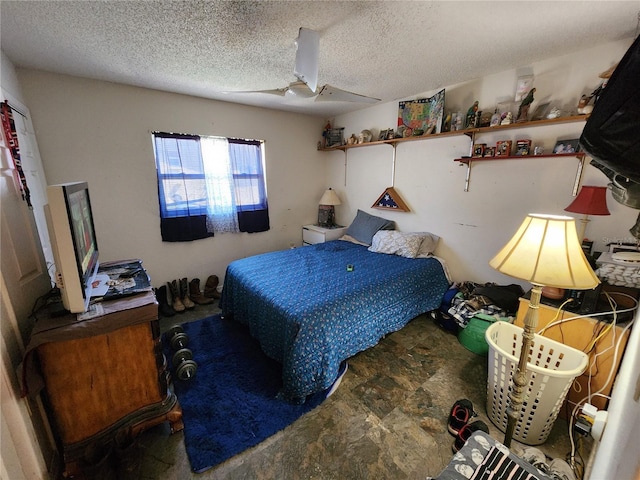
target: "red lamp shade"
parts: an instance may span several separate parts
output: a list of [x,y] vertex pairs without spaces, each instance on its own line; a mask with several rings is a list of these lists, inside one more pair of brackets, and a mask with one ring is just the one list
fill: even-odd
[[587,215],[611,215],[607,207],[606,196],[607,187],[597,186],[583,186],[579,193],[571,204],[563,210],[565,211]]

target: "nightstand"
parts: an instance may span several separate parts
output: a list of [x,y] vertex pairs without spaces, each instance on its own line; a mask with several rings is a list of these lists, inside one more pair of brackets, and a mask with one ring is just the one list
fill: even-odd
[[305,225],[302,229],[303,246],[316,244],[338,239],[346,233],[348,227],[340,226],[329,228],[322,227],[315,225]]

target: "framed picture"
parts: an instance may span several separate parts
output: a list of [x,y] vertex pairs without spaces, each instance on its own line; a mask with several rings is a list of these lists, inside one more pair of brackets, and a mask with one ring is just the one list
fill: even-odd
[[555,145],[553,151],[554,154],[567,153],[575,153],[580,151],[579,139],[568,139],[558,140]]
[[494,157],[496,153],[496,147],[486,147],[484,153],[484,157]]
[[344,144],[344,137],[343,133],[344,131],[344,127],[339,128],[332,128],[326,132],[326,146],[329,147],[336,146],[340,146]]
[[445,91],[444,89],[431,97],[422,99],[399,102],[398,119],[397,126],[403,126],[410,131],[419,130],[426,132],[441,133],[444,114],[444,107]]
[[516,84],[515,98],[515,102],[521,102],[524,97],[526,96],[533,86],[534,76],[532,75],[522,76],[518,77]]
[[526,139],[524,140],[517,140],[516,143],[516,148],[515,155],[518,156],[525,156],[530,154],[531,144],[531,140]]
[[483,157],[485,152],[486,144],[482,143],[478,144],[474,144],[473,149],[473,157]]
[[498,141],[496,144],[496,152],[495,156],[511,156],[511,152],[512,142],[511,140],[506,140],[504,141]]

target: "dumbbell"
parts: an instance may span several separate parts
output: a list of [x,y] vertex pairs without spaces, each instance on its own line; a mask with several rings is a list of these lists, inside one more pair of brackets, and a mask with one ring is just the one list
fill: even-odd
[[170,328],[166,335],[169,340],[169,343],[171,347],[175,352],[172,357],[172,361],[176,374],[179,379],[184,381],[189,380],[195,376],[197,368],[197,364],[193,359],[193,355],[191,350],[187,348],[188,340],[188,336],[180,325],[177,325]]

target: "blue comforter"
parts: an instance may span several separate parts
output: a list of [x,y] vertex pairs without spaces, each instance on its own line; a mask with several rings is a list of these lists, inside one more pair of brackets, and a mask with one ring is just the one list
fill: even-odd
[[377,344],[382,337],[401,328],[417,315],[438,308],[449,285],[440,262],[434,258],[416,259],[370,252],[364,246],[337,240],[326,243],[258,255],[232,262],[227,268],[220,305],[223,314],[249,326],[251,334],[259,341],[264,352],[283,365],[283,396],[292,401],[304,401],[306,396],[330,387],[336,378],[341,362],[359,352]]

